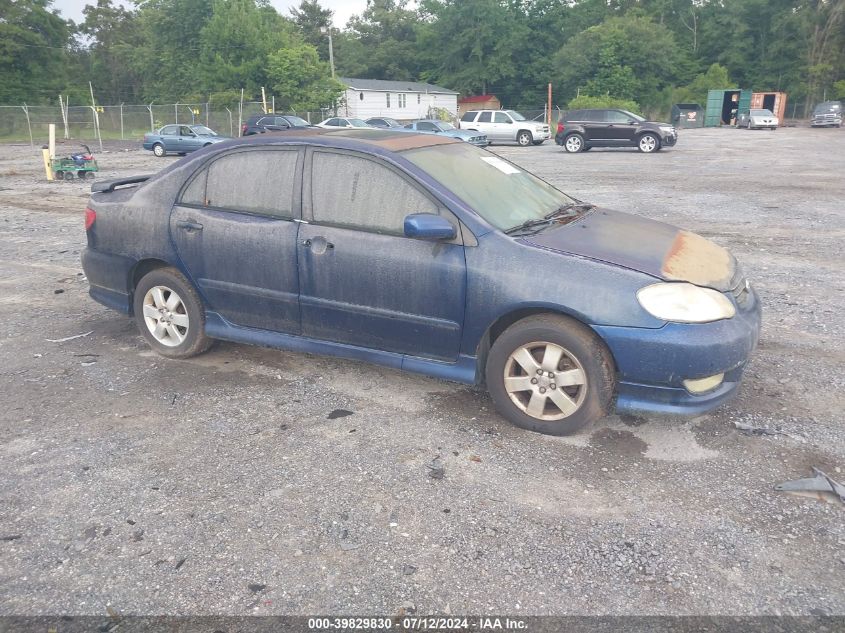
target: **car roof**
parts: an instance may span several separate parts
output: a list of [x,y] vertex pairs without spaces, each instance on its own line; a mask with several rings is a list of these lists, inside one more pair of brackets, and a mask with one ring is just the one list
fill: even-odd
[[304,144],[344,149],[364,151],[368,153],[385,154],[432,146],[458,143],[462,142],[451,138],[434,135],[403,132],[394,132],[382,129],[368,128],[346,128],[334,130],[319,128],[310,128],[301,131],[280,133],[272,133],[243,137],[215,144],[214,151],[224,151],[229,148],[242,146],[282,144]]

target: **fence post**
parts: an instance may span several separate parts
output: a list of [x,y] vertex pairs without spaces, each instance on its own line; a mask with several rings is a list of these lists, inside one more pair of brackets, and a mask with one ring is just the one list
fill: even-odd
[[228,107],[224,108],[227,110],[229,116],[230,134],[229,136],[232,137],[234,136],[233,131],[233,116],[231,111]]
[[209,106],[209,102],[205,102],[205,109],[206,119],[205,123],[206,127],[210,127],[209,120],[209,112],[210,108]]
[[175,105],[174,103],[175,115],[175,123],[178,124],[178,103],[176,103]]
[[150,131],[155,133],[154,120],[153,114],[152,110],[153,102],[152,102],[147,106],[150,116]]
[[26,118],[27,122],[30,141],[30,146],[34,148],[33,136],[32,134],[31,123],[28,111],[28,107],[25,103],[21,106],[25,113]]
[[121,136],[121,140],[124,140],[124,126],[123,107],[124,103],[120,103],[120,120]]
[[67,115],[64,102],[61,94],[59,95],[60,107],[62,117],[64,129],[64,138],[67,139],[69,138],[68,130],[68,126]]

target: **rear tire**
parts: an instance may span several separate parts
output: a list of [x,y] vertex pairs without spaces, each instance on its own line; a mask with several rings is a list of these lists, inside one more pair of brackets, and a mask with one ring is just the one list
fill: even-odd
[[163,157],[166,155],[166,151],[164,147],[161,143],[157,143],[153,145],[153,154],[157,157]]
[[512,325],[495,340],[488,356],[485,371],[488,390],[499,413],[513,424],[521,428],[550,435],[563,435],[573,433],[606,415],[610,408],[615,386],[615,373],[612,357],[606,346],[587,326],[570,318],[550,313],[526,318]]
[[525,130],[520,130],[517,135],[517,142],[520,146],[525,147],[530,146],[533,142],[533,137],[530,132]]
[[585,146],[584,139],[580,134],[575,133],[567,136],[564,140],[563,145],[565,150],[570,153],[576,153],[584,150]]
[[198,293],[182,273],[171,267],[153,269],[139,281],[135,289],[133,299],[134,317],[142,334],[152,349],[162,356],[175,359],[189,358],[205,351],[210,347],[213,341],[205,335],[205,311]]

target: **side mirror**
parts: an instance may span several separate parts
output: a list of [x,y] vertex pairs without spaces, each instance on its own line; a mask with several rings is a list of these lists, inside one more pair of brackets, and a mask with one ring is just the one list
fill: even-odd
[[420,213],[408,215],[404,221],[404,233],[406,237],[428,240],[447,240],[454,239],[457,234],[456,228],[450,221],[443,217],[438,215]]

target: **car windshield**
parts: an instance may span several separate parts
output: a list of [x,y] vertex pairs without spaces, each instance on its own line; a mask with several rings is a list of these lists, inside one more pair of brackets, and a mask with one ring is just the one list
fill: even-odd
[[402,125],[399,122],[394,119],[388,118],[384,118],[383,120],[387,125],[389,127],[398,127]]
[[526,120],[525,117],[518,112],[510,110],[506,111],[514,121],[521,121]]
[[347,119],[347,120],[352,127],[371,127],[371,126],[362,120],[358,119]]
[[487,221],[503,232],[529,222],[542,220],[548,215],[567,205],[576,203],[576,201],[535,176],[489,152],[464,143],[459,144],[437,145],[403,152],[403,156],[432,177],[461,199]]
[[205,126],[201,125],[195,125],[190,127],[196,134],[200,135],[217,136],[216,132]]
[[621,111],[626,115],[628,116],[635,121],[639,122],[643,122],[647,120],[644,117],[640,116],[629,111],[623,111],[625,110]]
[[440,129],[444,131],[448,131],[456,129],[453,125],[447,122],[440,122],[436,124]]
[[766,109],[753,109],[749,112],[751,116],[766,116],[770,117],[774,115],[770,110]]
[[310,124],[305,120],[299,117],[289,115],[284,117],[291,125],[298,126],[309,126]]

